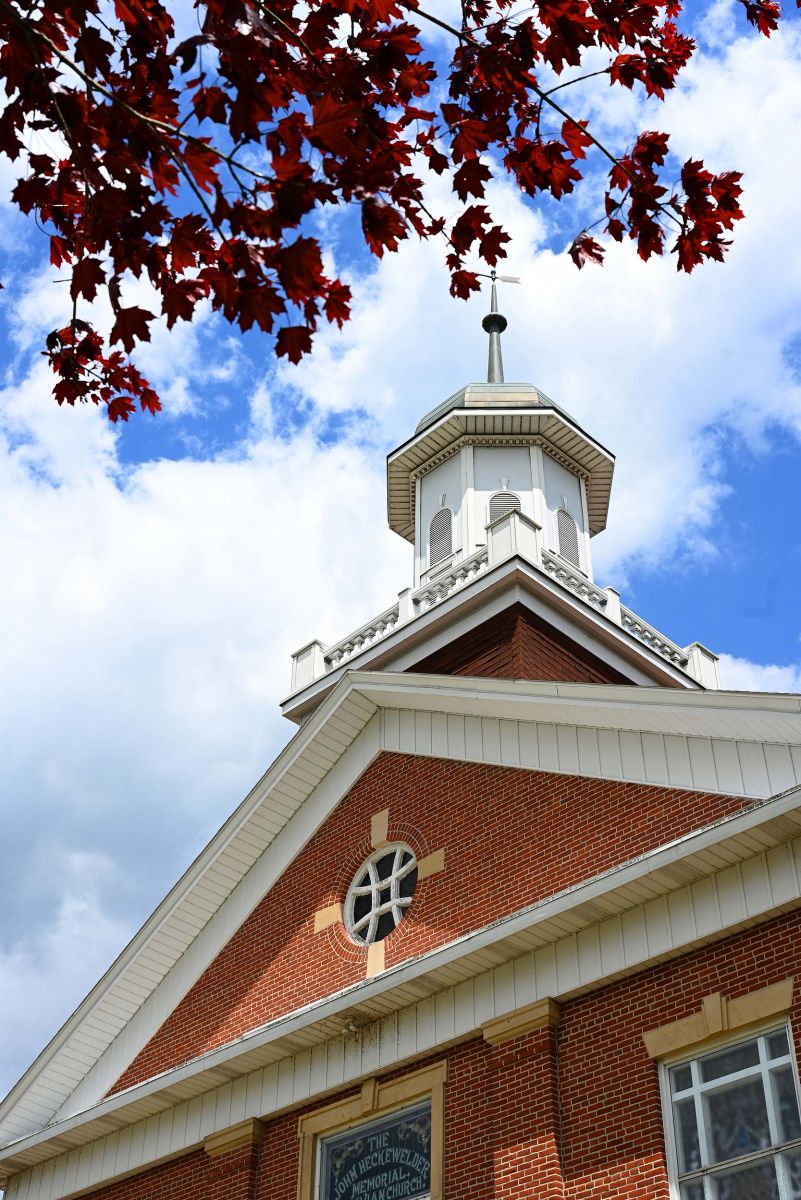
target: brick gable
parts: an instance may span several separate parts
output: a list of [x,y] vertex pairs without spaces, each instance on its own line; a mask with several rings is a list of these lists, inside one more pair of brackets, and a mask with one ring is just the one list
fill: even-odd
[[562,682],[611,683],[628,683],[632,681],[520,604],[516,603],[500,614],[483,622],[450,644],[426,657],[409,669],[413,673],[424,673]]
[[370,849],[370,817],[378,811],[389,808],[389,840],[407,840],[420,857],[444,848],[446,870],[420,882],[409,914],[385,943],[387,967],[402,963],[702,825],[750,805],[748,800],[659,787],[396,754],[384,753],[373,763],[248,918],[111,1090],[115,1092],[220,1046],[269,1021],[364,979],[367,952],[349,941],[340,924],[315,934],[314,912],[343,898],[353,874]]

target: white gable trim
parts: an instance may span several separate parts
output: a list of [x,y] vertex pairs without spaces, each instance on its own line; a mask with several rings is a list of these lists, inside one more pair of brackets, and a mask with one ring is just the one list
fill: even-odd
[[300,809],[264,851],[177,962],[57,1112],[58,1120],[89,1107],[105,1095],[129,1064],[147,1043],[240,927],[382,749],[378,714],[376,714],[343,755],[336,766],[315,789]]
[[[771,847],[688,883],[625,905],[622,911],[594,920],[579,917],[573,930],[489,970],[451,984],[356,1031],[322,1039],[317,1044],[186,1099],[175,1093],[171,1103],[151,1104],[139,1118],[127,1094],[106,1102],[93,1113],[93,1129],[75,1118],[0,1152],[1,1171],[18,1170],[8,1183],[6,1200],[58,1200],[94,1188],[198,1147],[206,1137],[250,1117],[270,1118],[283,1110],[478,1033],[483,1023],[546,997],[566,1000],[793,908],[801,904],[801,837]],[[678,843],[642,860],[640,878],[644,881],[676,857]],[[793,813],[796,825],[801,823],[798,794],[769,802],[762,815]],[[682,840],[698,854],[715,843],[713,830]],[[725,821],[726,845],[746,832],[743,816]],[[44,1139],[56,1137],[66,1151],[46,1160]],[[571,893],[577,904],[584,899],[585,885]],[[546,921],[552,901],[540,907],[540,917]],[[133,1090],[138,1093],[153,1092],[152,1083]],[[634,883],[633,864],[623,870]]]
[[[619,672],[634,684],[654,685],[654,674],[650,662],[634,661],[620,653],[620,646],[600,641],[596,631],[577,624],[570,614],[559,611],[544,598],[518,583],[491,597],[479,610],[472,609],[444,628],[433,634],[413,649],[408,649],[408,637],[401,640],[402,652],[388,656],[384,669],[393,673],[404,672],[425,658],[475,630],[477,626],[499,615],[517,602],[596,658]],[[684,679],[684,673],[673,667],[677,678],[682,677],[684,687],[694,688],[698,685],[690,678]],[[612,625],[607,618],[591,610],[595,618]],[[577,605],[582,603],[570,595],[571,601]],[[371,656],[369,650],[364,653],[368,662]],[[637,642],[637,648],[648,649],[641,643]],[[623,630],[625,638],[632,637]],[[352,659],[346,666],[352,667]]]
[[[60,1109],[64,1113],[94,1104],[151,1036],[234,930],[290,861],[381,748],[491,763],[764,797],[801,780],[801,697],[755,696],[610,685],[544,684],[366,673],[347,676],[298,734],[3,1104],[2,1138],[7,1142],[46,1125]],[[286,827],[280,851],[264,856]],[[400,713],[373,720],[377,711],[389,708]],[[301,813],[317,787],[320,794]],[[692,739],[689,729],[709,736]],[[753,742],[762,730],[765,744]]]
[[340,760],[339,769],[327,776],[243,879],[57,1113],[58,1120],[96,1104],[155,1033],[318,828],[381,750],[574,775],[764,798],[801,783],[801,749],[705,738],[610,730],[406,710],[380,710]]

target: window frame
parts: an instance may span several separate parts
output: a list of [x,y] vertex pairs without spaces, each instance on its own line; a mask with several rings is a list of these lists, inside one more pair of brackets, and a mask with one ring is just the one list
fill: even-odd
[[[792,1028],[788,1014],[759,1022],[747,1029],[729,1031],[666,1055],[659,1060],[659,1083],[670,1200],[681,1200],[680,1184],[695,1181],[703,1182],[707,1177],[730,1170],[733,1166],[756,1165],[781,1155],[792,1149],[801,1149],[801,1136],[769,1147],[701,1168],[696,1172],[688,1172],[681,1176],[679,1170],[679,1148],[677,1143],[674,1120],[674,1099],[670,1087],[670,1072],[673,1068],[696,1061],[716,1052],[748,1043],[785,1031],[789,1049],[788,1060],[791,1070],[799,1112],[801,1117],[801,1086]],[[777,1174],[780,1200],[792,1200],[782,1187],[782,1178]],[[717,1083],[725,1082],[731,1076],[721,1076]],[[733,1072],[731,1079],[739,1073]],[[769,1101],[773,1104],[772,1093]]]
[[444,1140],[444,1089],[448,1073],[448,1059],[443,1059],[389,1082],[382,1082],[374,1078],[365,1080],[357,1094],[301,1117],[298,1123],[299,1152],[298,1175],[298,1200],[321,1200],[319,1172],[321,1141],[330,1136],[413,1106],[422,1101],[431,1100],[431,1164],[429,1200],[443,1200]]
[[[419,878],[419,860],[414,850],[408,843],[401,841],[386,842],[365,859],[354,875],[348,889],[343,907],[343,923],[348,936],[355,945],[365,948],[383,941],[394,933],[404,919],[413,900]],[[364,917],[356,920],[354,910],[357,896],[364,894],[364,885],[360,883],[367,871],[370,877],[371,901],[367,931],[368,935],[374,923],[376,927],[374,937],[361,937],[355,926],[363,923]],[[409,860],[396,871],[394,866],[388,878],[377,885],[374,876],[374,866],[385,857],[392,855],[397,859],[398,854],[411,856]],[[381,937],[377,936],[378,918],[387,911],[397,918],[391,931]],[[412,872],[416,875],[411,895],[407,897],[400,896],[398,884]],[[388,890],[389,895],[376,908],[374,902],[377,890]]]

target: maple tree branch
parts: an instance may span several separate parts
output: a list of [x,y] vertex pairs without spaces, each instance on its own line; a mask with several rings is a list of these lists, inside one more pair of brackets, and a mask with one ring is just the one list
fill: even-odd
[[[665,204],[661,202],[609,149],[576,118],[550,97],[550,92],[540,88],[530,77],[526,83],[538,97],[573,126],[582,132],[601,153],[615,166],[624,172],[634,186],[647,194],[654,205],[681,228],[681,223]],[[465,41],[477,51],[491,55],[495,53],[492,47],[486,46],[479,42],[473,37],[412,3],[408,0],[398,0],[400,6],[437,26],[461,40]],[[576,81],[571,80],[560,86]],[[559,90],[554,87],[551,91]]]
[[[46,35],[31,27],[28,21],[21,19],[8,0],[0,0],[0,6],[11,13],[16,22],[21,26],[36,59],[41,65],[41,59],[32,39],[33,34],[47,45],[63,64],[73,70],[86,84],[90,90],[94,88],[112,102],[118,104],[133,117],[158,131],[168,132],[173,136],[183,136],[185,140],[194,142],[214,151],[222,161],[227,157],[200,139],[193,138],[189,135],[181,135],[176,127],[142,113],[91,77],[57,47]],[[229,240],[202,192],[196,183],[182,155],[163,138],[158,136],[159,144],[175,164],[198,201],[212,226],[216,231],[225,245],[230,246]],[[51,98],[64,131],[67,142],[75,155],[75,148],[60,110],[57,98],[51,91]],[[73,312],[71,322],[73,337],[77,312],[77,294],[73,299]],[[91,192],[85,172],[81,171],[87,191]]]
[[564,81],[558,84],[542,93],[544,100],[554,92],[564,88],[610,72],[611,67],[607,67]]

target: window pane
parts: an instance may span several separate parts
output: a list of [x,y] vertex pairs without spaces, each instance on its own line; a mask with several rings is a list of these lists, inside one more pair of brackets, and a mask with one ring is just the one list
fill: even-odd
[[780,1137],[781,1141],[788,1141],[801,1137],[801,1124],[792,1072],[792,1068],[788,1065],[773,1071],[772,1076],[774,1091],[775,1103],[779,1119]]
[[705,1097],[708,1127],[711,1138],[712,1162],[721,1162],[747,1153],[766,1148],[770,1145],[770,1135],[765,1098],[761,1078],[757,1078],[726,1087]]
[[769,1058],[772,1059],[785,1056],[790,1053],[787,1038],[786,1031],[781,1031],[767,1037],[767,1041]]
[[779,1200],[779,1196],[775,1168],[772,1161],[754,1166],[743,1167],[722,1176],[713,1177],[713,1190],[716,1200]]
[[688,1089],[692,1084],[692,1074],[690,1064],[686,1064],[679,1067],[674,1068],[670,1071],[671,1091],[673,1094]]
[[681,1200],[705,1200],[704,1187],[702,1181],[695,1181],[682,1184],[680,1188],[680,1194]]
[[784,1160],[788,1185],[788,1192],[789,1200],[801,1200],[801,1151],[797,1150],[784,1155]]
[[701,1059],[700,1063],[702,1081],[707,1082],[758,1064],[758,1043],[754,1041],[725,1050]]
[[684,1174],[699,1169],[701,1165],[697,1123],[694,1099],[687,1099],[674,1104],[676,1136],[678,1151],[680,1173]]

